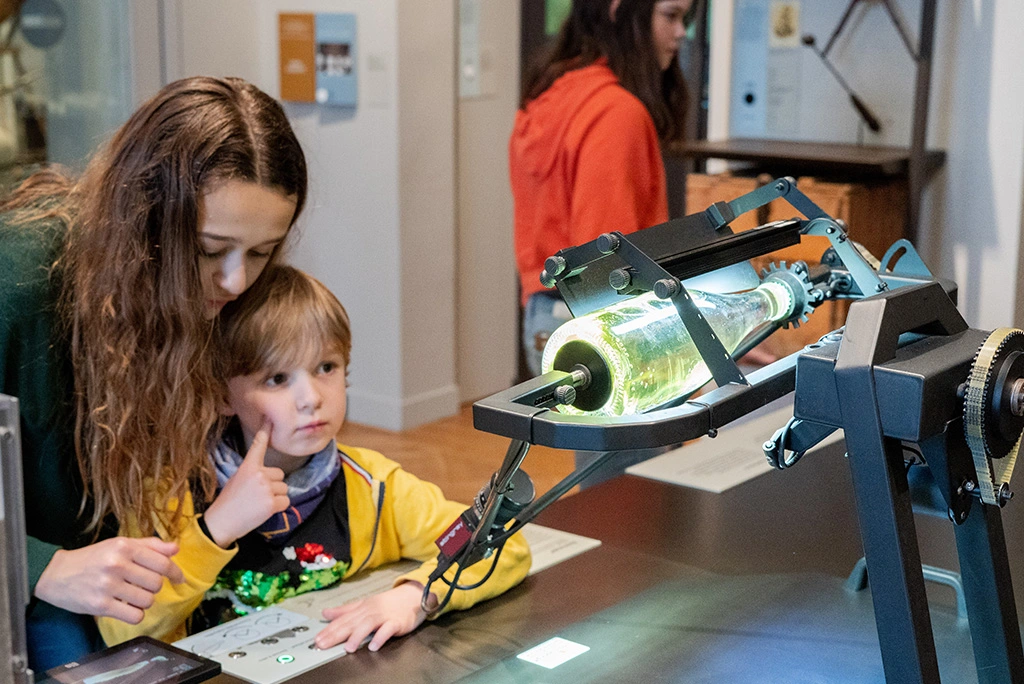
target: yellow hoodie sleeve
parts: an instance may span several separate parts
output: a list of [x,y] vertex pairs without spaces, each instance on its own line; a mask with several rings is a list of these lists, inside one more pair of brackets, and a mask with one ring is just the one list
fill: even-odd
[[[412,581],[425,585],[429,575],[436,567],[438,550],[435,541],[467,507],[446,499],[438,486],[419,479],[404,470],[395,469],[387,479],[388,494],[384,514],[390,510],[402,557],[425,561],[419,568],[398,578],[395,584]],[[447,606],[438,615],[451,610],[461,610],[503,593],[523,580],[528,574],[532,560],[529,546],[520,532],[510,538],[505,544],[493,573],[483,585],[471,590],[455,590]],[[493,562],[493,556],[467,568],[458,579],[461,585],[477,584],[487,573]],[[440,601],[449,587],[439,581],[431,588]],[[445,575],[450,581],[455,571],[454,566]]]
[[[212,587],[219,573],[237,552],[237,547],[223,549],[210,539],[200,528],[198,516],[194,515],[191,498],[187,496],[185,506],[185,514],[180,532],[174,540],[179,544],[179,552],[172,559],[181,569],[185,579],[183,583],[174,585],[166,577],[152,607],[145,611],[143,621],[135,626],[113,618],[100,617],[97,621],[102,637],[109,647],[141,635],[150,636],[170,643],[186,636],[186,620],[201,602],[206,591]],[[165,539],[172,538],[161,531],[161,537]]]

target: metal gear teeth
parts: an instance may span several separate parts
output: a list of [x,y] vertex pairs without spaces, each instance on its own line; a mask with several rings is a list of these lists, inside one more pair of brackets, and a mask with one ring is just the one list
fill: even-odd
[[[986,439],[986,413],[994,375],[997,370],[996,362],[1009,342],[1024,337],[1024,331],[1013,328],[1000,328],[993,331],[975,353],[970,372],[967,380],[963,403],[963,418],[965,439],[974,459],[983,501],[994,505],[998,503],[998,483],[991,470],[989,459],[1002,458],[1010,455],[1015,460],[1016,447],[1008,454],[994,455]],[[1013,460],[1000,470],[1004,470],[1007,479],[1013,468]]]
[[801,323],[806,323],[814,309],[810,304],[811,298],[810,294],[813,288],[807,277],[806,264],[801,271],[796,271],[797,265],[787,266],[787,261],[783,260],[777,263],[771,262],[766,269],[762,269],[761,274],[762,280],[773,273],[781,271],[786,271],[798,279],[802,284],[806,295],[804,298],[803,308],[799,315],[788,320],[781,326],[785,329],[789,329],[791,325],[794,329],[800,327]]

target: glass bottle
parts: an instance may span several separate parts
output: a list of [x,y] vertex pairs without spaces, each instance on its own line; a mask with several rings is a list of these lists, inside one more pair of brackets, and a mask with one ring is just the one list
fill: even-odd
[[[567,371],[579,362],[601,375],[594,382],[610,386],[607,402],[600,406],[571,405],[559,407],[559,411],[580,415],[616,416],[637,414],[693,392],[711,379],[712,374],[703,360],[670,299],[661,300],[649,292],[566,322],[551,335],[542,357],[543,373],[555,369]],[[693,290],[687,291],[727,351],[731,354],[749,334],[766,322],[783,320],[793,313],[794,300],[790,289],[780,281],[766,281],[753,290],[732,294],[716,294]]]

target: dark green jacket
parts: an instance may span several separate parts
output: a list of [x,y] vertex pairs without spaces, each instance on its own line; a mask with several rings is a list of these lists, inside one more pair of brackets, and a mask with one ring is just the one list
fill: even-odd
[[0,216],[0,392],[18,397],[21,423],[30,591],[58,548],[81,546],[79,534],[83,525],[78,515],[81,492],[81,482],[74,456],[72,432],[72,379],[66,344],[59,335],[55,317],[55,303],[59,287],[50,269],[63,243],[66,228],[58,221],[38,222],[21,226],[8,225],[9,216]]

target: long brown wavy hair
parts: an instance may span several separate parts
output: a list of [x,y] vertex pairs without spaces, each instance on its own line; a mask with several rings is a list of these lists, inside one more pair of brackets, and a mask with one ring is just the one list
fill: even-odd
[[172,82],[139,108],[92,159],[77,182],[51,168],[29,177],[0,209],[21,209],[18,221],[55,215],[68,225],[66,242],[55,266],[61,285],[59,308],[74,368],[76,452],[87,495],[82,508],[90,518],[85,530],[96,534],[111,514],[121,526],[134,520],[143,536],[154,533],[154,518],[175,530],[182,511],[166,516],[166,506],[191,490],[209,498],[217,484],[207,454],[221,392],[214,370],[217,324],[204,318],[198,235],[201,197],[219,183],[230,179],[256,183],[296,199],[293,224],[304,206],[307,190],[306,158],[279,103],[242,79],[197,77]]
[[684,76],[677,60],[666,70],[661,70],[651,31],[655,0],[622,0],[611,19],[612,0],[573,0],[571,10],[551,51],[536,65],[529,70],[529,74],[524,80],[520,103],[521,109],[538,97],[566,72],[587,66],[603,57],[623,87],[642,102],[653,119],[660,141],[664,143],[681,139],[684,134],[686,91]]

